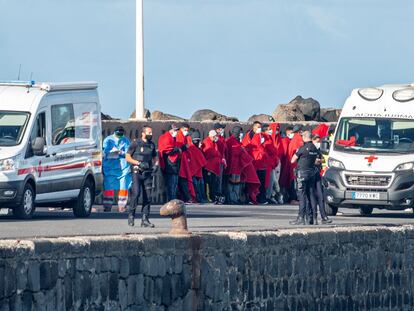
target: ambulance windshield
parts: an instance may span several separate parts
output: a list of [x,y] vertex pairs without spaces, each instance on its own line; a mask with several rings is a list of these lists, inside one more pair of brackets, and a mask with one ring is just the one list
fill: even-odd
[[29,113],[21,112],[4,111],[0,111],[0,146],[15,146],[20,144],[22,138],[29,118]]
[[335,139],[335,150],[343,150],[382,153],[414,153],[414,120],[398,119],[366,118],[342,118],[338,126],[338,130]]

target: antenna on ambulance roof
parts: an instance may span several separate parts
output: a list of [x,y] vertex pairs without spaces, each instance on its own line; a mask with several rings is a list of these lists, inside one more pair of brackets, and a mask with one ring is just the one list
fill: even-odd
[[20,80],[21,68],[21,64],[19,64],[19,67],[17,80],[19,81]]

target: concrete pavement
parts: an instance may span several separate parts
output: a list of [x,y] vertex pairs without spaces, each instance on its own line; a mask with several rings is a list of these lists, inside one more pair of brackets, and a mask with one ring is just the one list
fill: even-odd
[[[127,227],[127,214],[120,214],[114,210],[110,213],[104,213],[100,211],[93,213],[88,219],[76,219],[71,212],[58,210],[52,212],[47,209],[37,209],[34,219],[25,221],[14,219],[10,216],[0,216],[0,239],[34,237],[52,237],[86,235],[103,235],[139,233],[168,233],[172,220],[159,217],[159,206],[154,206],[152,210],[151,221],[157,226],[153,229],[146,229],[139,227],[141,220],[137,219],[135,228]],[[294,228],[290,225],[288,221],[296,217],[297,207],[289,205],[269,206],[239,206],[189,205],[188,210],[188,221],[189,229],[194,232],[219,231],[251,231],[272,230],[284,228]],[[369,217],[360,217],[357,209],[340,209],[340,215],[331,218],[335,222],[331,226],[349,226],[385,224],[385,225],[414,224],[414,217],[413,213],[398,211],[385,211],[374,209],[373,215]]]

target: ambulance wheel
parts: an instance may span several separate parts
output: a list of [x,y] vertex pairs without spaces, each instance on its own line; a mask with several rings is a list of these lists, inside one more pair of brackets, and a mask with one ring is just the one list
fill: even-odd
[[35,193],[32,186],[28,183],[25,186],[20,204],[16,205],[13,209],[13,214],[16,218],[23,219],[31,219],[35,211]]
[[80,218],[84,218],[88,217],[91,213],[92,207],[94,203],[95,194],[94,183],[88,178],[87,178],[84,183],[80,191],[78,198],[73,204],[73,207],[72,205],[74,216]]
[[369,216],[371,215],[373,211],[373,207],[367,206],[360,206],[359,211],[361,216]]
[[338,211],[338,206],[328,205],[330,204],[325,203],[325,211],[328,216],[336,216]]

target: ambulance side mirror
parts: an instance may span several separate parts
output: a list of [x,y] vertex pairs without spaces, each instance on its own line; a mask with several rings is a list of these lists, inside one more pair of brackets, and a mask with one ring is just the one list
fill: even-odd
[[330,147],[330,141],[328,139],[324,139],[323,141],[322,139],[320,150],[323,153],[321,154],[327,155],[329,153]]
[[45,147],[46,143],[44,138],[40,137],[36,137],[32,145],[33,154],[37,156],[42,156],[46,154],[45,151]]

